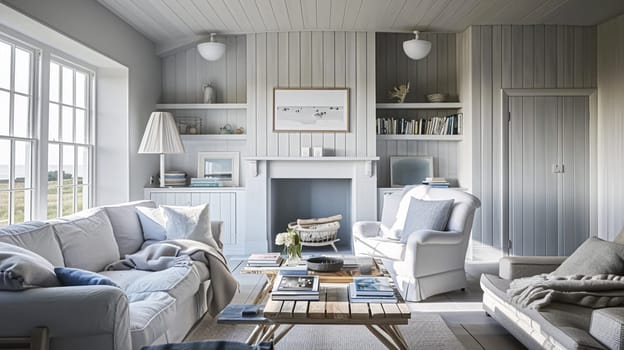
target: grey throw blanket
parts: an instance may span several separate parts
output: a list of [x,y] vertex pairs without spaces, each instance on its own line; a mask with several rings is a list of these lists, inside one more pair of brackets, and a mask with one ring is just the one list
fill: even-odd
[[513,280],[507,293],[512,302],[522,307],[535,309],[539,310],[553,302],[567,303],[592,308],[600,308],[624,305],[624,276],[608,274],[604,274],[592,276],[576,275],[563,277],[553,276],[548,273],[535,276]]
[[210,272],[211,283],[207,293],[208,312],[215,317],[232,299],[238,289],[238,284],[227,267],[227,261],[220,250],[198,241],[182,239],[157,242],[148,246],[136,253],[128,255],[123,259],[108,265],[105,270],[127,270],[131,269],[157,271],[176,266],[189,266],[194,262],[205,264]]

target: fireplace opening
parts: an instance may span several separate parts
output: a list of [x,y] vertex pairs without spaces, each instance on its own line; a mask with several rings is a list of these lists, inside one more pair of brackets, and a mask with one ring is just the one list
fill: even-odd
[[[299,219],[330,217],[337,214],[343,215],[337,236],[340,240],[335,244],[340,253],[350,253],[352,245],[351,241],[352,237],[351,230],[352,222],[351,179],[271,179],[269,237],[269,250],[277,252],[284,248],[275,244],[276,233],[285,232],[289,222],[293,222]],[[318,247],[303,246],[303,254],[318,252],[334,252],[333,248],[329,245]]]

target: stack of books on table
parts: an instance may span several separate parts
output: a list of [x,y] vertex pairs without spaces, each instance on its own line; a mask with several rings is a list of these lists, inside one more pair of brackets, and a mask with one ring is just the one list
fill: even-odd
[[450,184],[445,177],[426,177],[424,181],[422,183],[430,186],[436,188],[448,188]]
[[182,187],[186,185],[187,178],[187,174],[185,172],[181,171],[166,171],[164,176],[165,182],[165,186],[170,187]]
[[352,303],[397,303],[397,298],[392,284],[390,278],[386,277],[354,277],[353,282],[349,286],[349,298]]
[[278,267],[282,264],[282,259],[279,253],[258,253],[250,255],[247,261],[247,266],[254,267]]
[[191,178],[190,183],[190,187],[220,187],[221,183],[217,180],[212,178]]
[[307,275],[303,276],[291,276],[277,275],[272,292],[272,300],[288,300],[311,301],[319,301],[319,277]]

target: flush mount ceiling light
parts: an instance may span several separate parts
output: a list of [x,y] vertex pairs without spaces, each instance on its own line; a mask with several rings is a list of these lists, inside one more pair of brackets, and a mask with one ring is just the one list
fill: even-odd
[[414,31],[415,37],[414,39],[403,42],[403,49],[406,55],[410,58],[414,60],[418,60],[423,58],[428,55],[431,49],[431,42],[424,40],[419,40],[419,31]]
[[211,33],[209,42],[198,43],[197,47],[200,55],[206,60],[211,61],[215,61],[221,58],[225,51],[226,45],[215,41],[215,37],[216,33]]

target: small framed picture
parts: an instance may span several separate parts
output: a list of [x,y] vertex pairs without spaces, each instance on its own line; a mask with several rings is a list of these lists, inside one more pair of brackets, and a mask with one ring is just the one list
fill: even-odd
[[239,186],[239,152],[198,152],[198,177],[214,181],[222,186],[231,187],[235,187]]
[[390,157],[390,177],[391,187],[401,187],[411,185],[417,185],[422,183],[426,177],[434,177],[433,166],[433,157],[429,156],[407,156],[405,157]]

